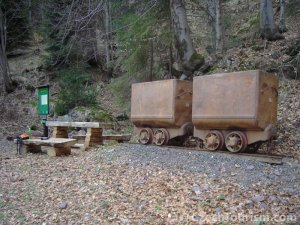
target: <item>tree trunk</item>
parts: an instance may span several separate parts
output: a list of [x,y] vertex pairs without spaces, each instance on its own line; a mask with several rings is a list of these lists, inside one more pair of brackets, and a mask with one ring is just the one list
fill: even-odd
[[284,39],[284,36],[280,34],[276,28],[273,16],[273,13],[272,0],[260,0],[260,34],[263,39],[266,39],[270,41],[276,41],[274,40]]
[[193,74],[193,72],[200,68],[204,63],[204,57],[201,55],[196,53],[190,36],[190,32],[187,20],[186,12],[183,0],[170,0],[170,5],[172,17],[173,27],[175,34],[177,43],[176,44],[177,49],[182,66],[183,70],[183,73],[180,79],[185,79]]
[[208,29],[210,30],[211,34],[211,42],[212,46],[208,46],[207,49],[207,50],[209,54],[213,53],[216,47],[216,6],[215,1],[217,0],[207,0],[207,9],[208,21],[207,26],[208,24]]
[[224,36],[223,19],[223,13],[222,4],[222,0],[215,0],[216,8],[215,6],[216,12],[216,48],[216,54],[218,55],[222,55],[223,51],[224,43]]
[[279,27],[279,31],[282,33],[286,32],[287,30],[285,22],[285,0],[280,0],[280,18]]
[[2,11],[1,6],[0,8],[0,73],[3,78],[4,87],[6,92],[9,93],[15,90],[14,86],[8,72],[8,65],[6,53],[6,22],[5,17]]
[[33,25],[32,20],[32,4],[31,0],[28,0],[28,21],[30,29],[32,28],[32,23]]
[[109,67],[110,59],[111,59],[110,54],[110,30],[111,32],[110,25],[110,13],[109,4],[108,0],[106,0],[105,3],[104,9],[105,11],[105,43],[106,62],[106,66],[107,68]]
[[150,58],[150,68],[149,81],[152,81],[153,79],[153,74],[154,58],[154,46],[153,39],[151,39],[150,43],[151,47],[150,52],[151,50],[150,55],[151,53]]

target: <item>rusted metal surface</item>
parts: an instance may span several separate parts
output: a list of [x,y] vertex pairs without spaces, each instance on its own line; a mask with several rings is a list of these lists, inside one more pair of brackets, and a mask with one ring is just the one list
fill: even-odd
[[229,151],[234,153],[239,152],[243,152],[246,148],[248,144],[247,142],[247,138],[245,134],[243,132],[239,131],[232,131],[234,132],[230,132],[226,137],[225,142],[226,147]]
[[205,76],[195,77],[193,87],[193,123],[196,128],[201,129],[231,129],[236,128],[248,130],[257,130],[262,131],[270,124],[275,124],[277,119],[278,84],[278,80],[276,76],[257,70],[252,71],[247,71],[223,74],[218,74]]
[[173,79],[169,80],[165,80],[150,82],[140,83],[132,85],[131,110],[131,120],[135,126],[135,133],[140,134],[140,142],[144,144],[152,143],[152,139],[158,145],[166,145],[169,139],[186,134],[192,126],[191,124],[192,118],[192,82]]
[[131,119],[135,127],[135,132],[140,134],[140,142],[144,144],[149,144],[153,142],[157,145],[164,145],[168,143],[168,140],[178,136],[182,136],[190,133],[191,127],[194,126],[194,132],[193,136],[201,139],[208,150],[219,150],[225,147],[232,152],[242,152],[248,149],[248,145],[252,145],[254,150],[257,146],[255,143],[266,141],[272,138],[277,120],[278,80],[276,76],[257,70],[249,71],[194,77],[193,86],[190,81],[169,80],[141,83],[132,85]]
[[183,81],[172,79],[170,80],[165,80],[133,84],[132,86],[131,107],[131,120],[135,126],[140,127],[180,127],[187,122],[191,122],[192,98],[192,83],[188,81]]
[[139,139],[140,143],[144,144],[148,144],[152,143],[153,137],[153,132],[151,128],[142,128],[139,133]]
[[168,130],[164,128],[160,128],[162,129],[157,129],[154,134],[153,141],[155,144],[159,146],[164,145],[168,143],[170,137],[169,134]]
[[[229,151],[236,152],[244,151],[248,144],[252,144],[259,141],[266,141],[270,139],[274,133],[277,120],[278,86],[278,81],[277,76],[258,70],[247,71],[223,74],[218,74],[199,77],[194,78],[193,89],[193,113],[192,117],[194,128],[194,136],[204,140],[211,132],[211,130],[219,130],[225,139],[226,147]],[[233,135],[229,132],[236,132]]]
[[224,138],[223,133],[217,130],[212,130],[214,131],[210,131],[206,136],[204,140],[204,144],[207,149],[210,150],[214,151],[217,150],[222,150],[224,147],[225,142]]

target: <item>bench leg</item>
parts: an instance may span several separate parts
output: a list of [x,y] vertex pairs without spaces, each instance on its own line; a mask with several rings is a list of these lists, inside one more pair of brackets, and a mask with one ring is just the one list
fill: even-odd
[[87,147],[97,145],[102,145],[103,143],[103,139],[102,134],[103,130],[100,128],[88,128],[85,140],[85,147]]
[[68,147],[52,147],[47,150],[47,154],[52,157],[66,155],[70,155],[71,153],[71,148],[70,146]]
[[53,138],[68,138],[68,128],[66,127],[54,127],[53,130]]
[[37,145],[25,145],[24,147],[23,145],[22,154],[27,154],[29,152],[34,153],[38,153],[42,152],[41,150],[41,146]]

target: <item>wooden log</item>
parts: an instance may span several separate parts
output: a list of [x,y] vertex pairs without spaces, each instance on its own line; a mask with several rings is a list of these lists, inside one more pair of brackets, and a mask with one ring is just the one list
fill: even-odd
[[85,140],[85,147],[93,146],[98,145],[104,144],[103,143],[102,132],[103,132],[102,128],[88,128]]
[[[42,152],[41,150],[41,146],[39,145],[29,144],[31,145],[27,145],[23,146],[26,147],[22,149],[24,149],[24,154],[27,154],[29,152],[34,153],[38,153]],[[23,152],[22,153],[23,155]]]
[[101,128],[106,129],[113,128],[113,124],[112,123],[108,123],[92,122],[71,122],[53,121],[47,121],[46,124],[46,126],[53,127],[74,127],[91,128]]
[[44,146],[61,147],[65,147],[74,145],[77,142],[76,139],[60,138],[51,138],[49,139],[44,140],[38,139],[29,139],[23,140],[23,143],[26,145],[35,145]]
[[68,138],[68,127],[54,127],[52,136],[54,137],[52,138]]
[[125,141],[130,141],[131,137],[131,135],[129,134],[125,134],[127,135],[103,135],[103,140],[114,140],[119,142],[120,143],[124,142]]

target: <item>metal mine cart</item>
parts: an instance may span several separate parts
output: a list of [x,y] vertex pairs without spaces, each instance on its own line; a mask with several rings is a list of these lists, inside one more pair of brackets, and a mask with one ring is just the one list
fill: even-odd
[[165,80],[133,84],[132,86],[131,107],[131,120],[135,126],[135,130],[139,135],[139,141],[143,144],[155,143],[157,145],[166,145],[170,139],[187,134],[190,130],[192,133],[192,82],[173,79],[170,80]]
[[194,127],[194,136],[203,140],[206,147],[210,150],[217,150],[222,149],[226,146],[227,149],[232,152],[241,152],[247,149],[256,150],[262,142],[269,140],[272,138],[277,120],[278,84],[278,80],[275,75],[257,70],[253,71],[249,71],[210,75],[195,77],[193,83],[193,100],[192,119]]

